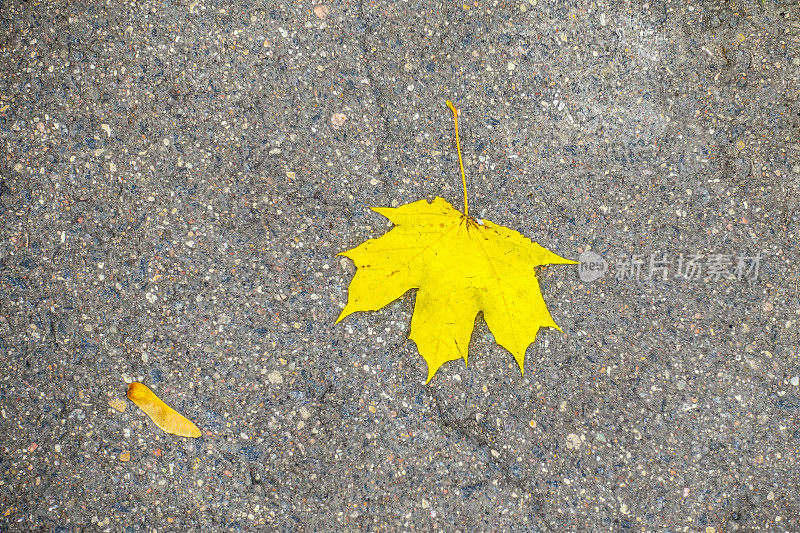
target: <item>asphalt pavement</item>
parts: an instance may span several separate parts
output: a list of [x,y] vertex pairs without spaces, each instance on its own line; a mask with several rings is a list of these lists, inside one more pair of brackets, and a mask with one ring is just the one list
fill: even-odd
[[[660,531],[664,532],[800,531],[799,249],[800,165],[800,7],[789,1],[552,2],[548,1],[211,2],[198,0],[50,2],[4,0],[0,4],[0,531]],[[391,225],[368,207],[398,205],[439,195],[459,207],[462,193],[448,98],[460,109],[459,125],[472,214],[516,230],[581,266],[546,266],[538,274],[545,300],[561,330],[544,329],[527,352],[524,374],[478,318],[468,364],[448,362],[426,386],[426,365],[408,336],[414,291],[378,312],[355,314],[335,326],[355,267],[338,253],[384,233]],[[142,382],[201,428],[198,440],[164,434],[124,395],[131,380]]]

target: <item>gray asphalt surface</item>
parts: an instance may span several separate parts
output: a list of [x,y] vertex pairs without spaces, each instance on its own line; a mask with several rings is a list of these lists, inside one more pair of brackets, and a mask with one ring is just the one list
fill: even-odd
[[[796,2],[427,2],[109,2],[0,1],[0,530],[4,531],[378,531],[799,531],[800,405],[798,354],[798,208],[800,204],[800,15]],[[566,258],[592,250],[610,265],[603,278],[582,282],[577,267],[549,266],[538,275],[551,312],[564,332],[544,330],[527,353],[525,377],[479,319],[472,339],[469,368],[452,361],[425,387],[426,365],[407,336],[414,293],[377,312],[356,314],[335,327],[354,268],[336,253],[383,234],[390,226],[368,206],[392,206],[439,195],[460,206],[461,187],[447,98],[458,107],[472,212],[523,233]],[[202,428],[201,439],[182,439],[162,432],[124,396],[128,381],[141,381]],[[651,257],[668,262],[666,277],[650,271]],[[759,272],[735,270],[746,257],[757,258]]]

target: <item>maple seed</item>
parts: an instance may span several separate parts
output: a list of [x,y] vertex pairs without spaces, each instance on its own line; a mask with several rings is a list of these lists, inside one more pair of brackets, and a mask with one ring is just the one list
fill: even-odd
[[145,385],[137,382],[129,383],[127,397],[153,420],[156,425],[165,432],[181,436],[195,438],[200,437],[201,433],[195,424],[176,411],[166,404]]
[[[338,254],[352,259],[357,269],[349,287],[348,301],[336,323],[354,312],[379,310],[412,289],[418,289],[411,324],[410,336],[428,365],[428,383],[444,362],[461,358],[467,363],[468,348],[476,317],[480,311],[498,343],[512,353],[524,373],[524,354],[541,327],[558,328],[544,302],[535,273],[535,267],[548,264],[578,264],[553,253],[515,231],[486,220],[477,220],[468,216],[467,192],[458,138],[456,134],[464,191],[464,214],[438,196],[431,202],[421,200],[395,208],[371,208],[395,224],[389,232],[377,239],[371,239],[352,249]],[[450,101],[447,106],[452,110],[457,123],[457,112]]]

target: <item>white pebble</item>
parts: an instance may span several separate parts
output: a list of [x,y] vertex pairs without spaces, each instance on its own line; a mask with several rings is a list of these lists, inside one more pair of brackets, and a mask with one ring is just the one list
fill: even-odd
[[580,447],[582,443],[580,437],[576,434],[572,433],[568,435],[567,434],[566,443],[567,448],[572,449],[576,449]]
[[346,122],[347,118],[343,113],[334,113],[331,117],[331,122],[334,128],[338,128],[342,126]]

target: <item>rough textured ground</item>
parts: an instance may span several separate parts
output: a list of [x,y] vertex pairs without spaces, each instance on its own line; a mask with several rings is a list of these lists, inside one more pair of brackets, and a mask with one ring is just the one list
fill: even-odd
[[[0,9],[0,531],[266,530],[799,531],[800,390],[798,386],[798,206],[800,199],[800,16],[796,2],[497,2],[205,2],[46,2],[5,0]],[[522,232],[557,253],[574,259],[589,248],[611,263],[605,278],[584,284],[576,267],[550,267],[539,274],[545,296],[564,333],[547,329],[528,351],[525,377],[479,319],[468,368],[451,362],[425,387],[425,365],[407,336],[413,293],[376,313],[357,315],[334,327],[354,268],[336,253],[384,232],[388,223],[366,207],[400,204],[440,194],[458,206],[461,193],[447,97],[461,109],[461,133],[473,211]],[[674,269],[681,254],[758,254],[763,255],[756,280],[627,276],[619,259],[668,253]],[[124,397],[128,381],[141,380],[202,427],[205,436],[192,441],[164,434]]]

